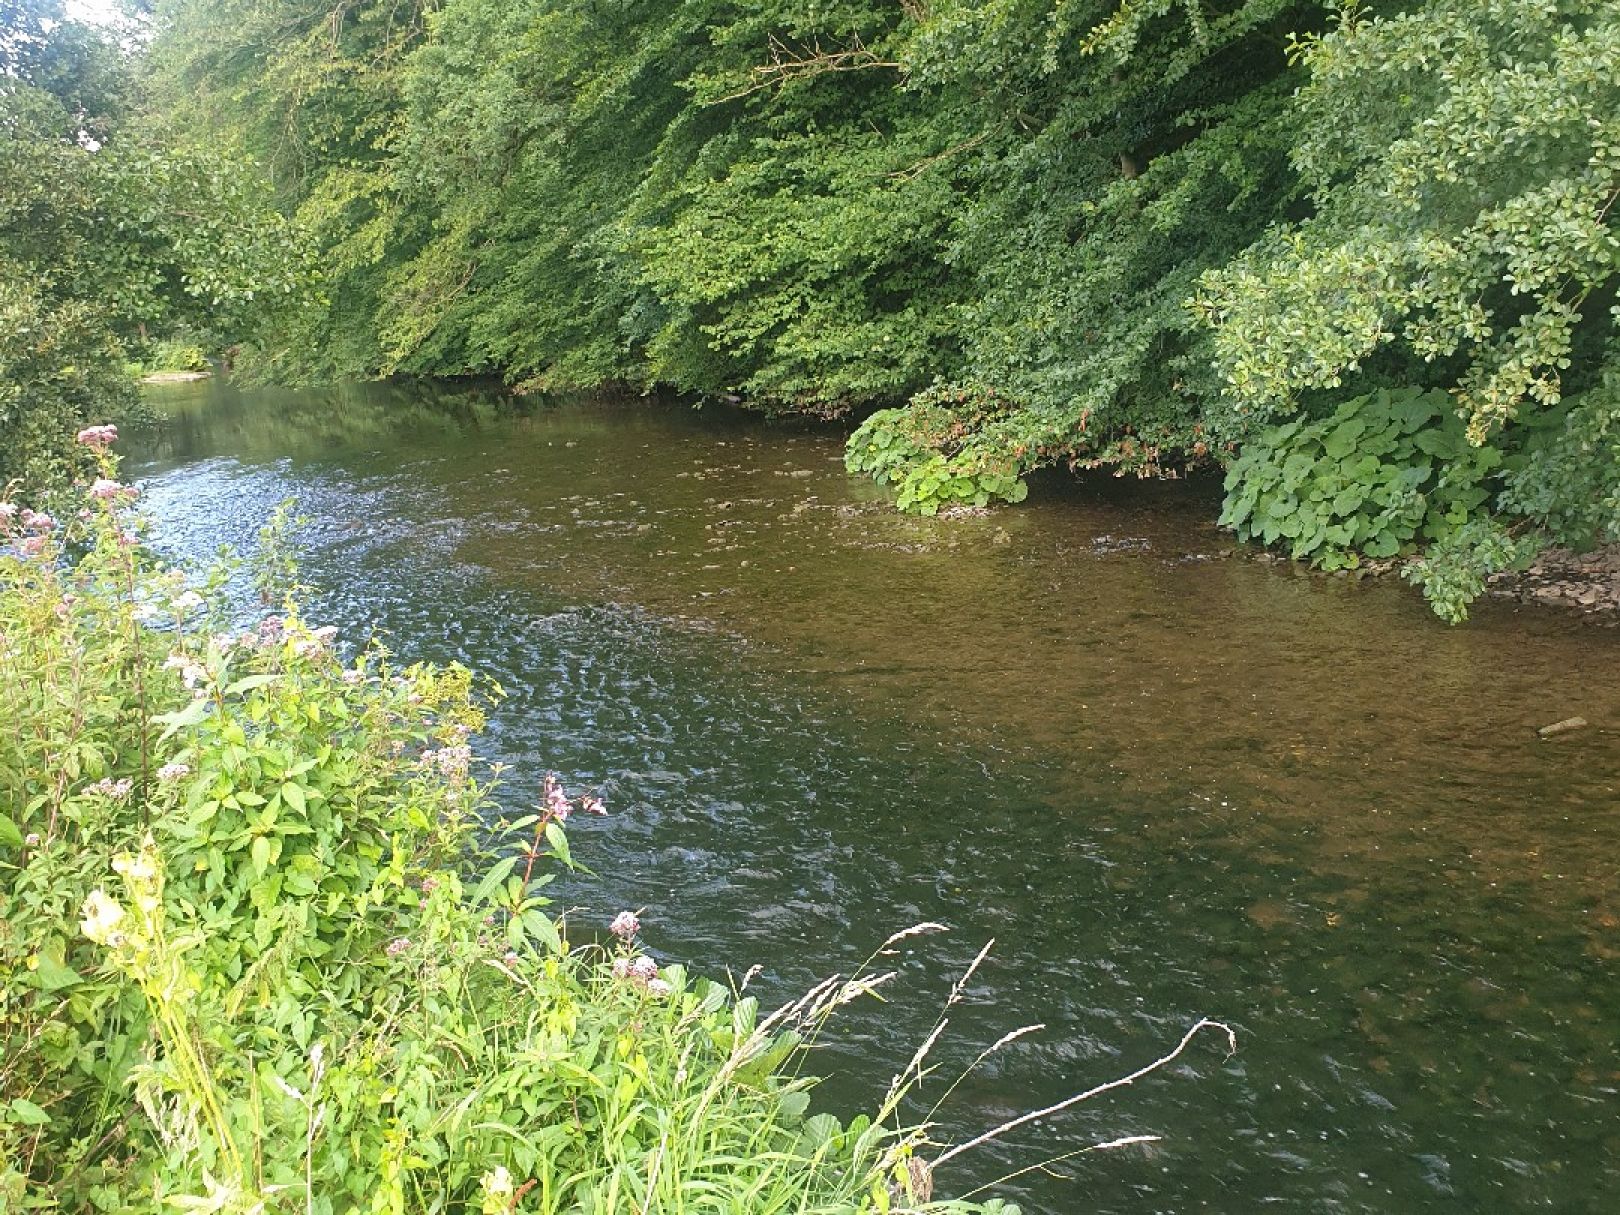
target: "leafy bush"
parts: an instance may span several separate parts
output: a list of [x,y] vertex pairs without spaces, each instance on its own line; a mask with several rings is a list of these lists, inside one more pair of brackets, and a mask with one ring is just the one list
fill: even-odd
[[140,353],[138,368],[142,373],[169,372],[195,372],[208,370],[210,365],[207,351],[201,343],[194,339],[186,337],[171,337],[152,342]]
[[985,453],[974,441],[986,424],[1008,413],[1008,404],[991,391],[936,387],[918,395],[908,408],[881,410],[869,417],[852,435],[846,447],[846,467],[852,472],[870,474],[874,480],[897,487],[898,508],[931,516],[947,505],[984,506],[994,499],[1015,503],[1024,500],[1028,491],[1016,459]]
[[1382,390],[1344,402],[1330,417],[1316,421],[1297,419],[1268,429],[1246,447],[1228,471],[1221,523],[1236,530],[1240,538],[1270,544],[1286,541],[1293,559],[1308,559],[1325,570],[1356,566],[1361,556],[1390,559],[1420,542],[1440,540],[1462,528],[1491,497],[1487,479],[1504,459],[1496,447],[1471,445],[1447,394],[1438,391]]

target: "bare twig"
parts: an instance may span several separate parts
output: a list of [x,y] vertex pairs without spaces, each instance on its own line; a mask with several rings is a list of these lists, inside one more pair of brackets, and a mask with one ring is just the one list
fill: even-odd
[[848,47],[837,50],[823,50],[818,39],[813,39],[809,44],[792,47],[772,34],[768,42],[770,61],[750,70],[755,83],[705,104],[718,105],[793,81],[830,73],[882,68],[905,72],[904,64],[883,59],[868,49],[857,34]]
[[[1182,1055],[1197,1035],[1208,1027],[1225,1033],[1229,1055],[1237,1051],[1236,1033],[1224,1023],[1203,1017],[1188,1030],[1172,1051],[1128,1075],[1102,1084],[1052,1105],[1015,1118],[943,1153],[931,1163],[936,1168],[954,1157],[999,1137],[1007,1132],[1065,1110],[1110,1090],[1127,1086],[1167,1065]],[[1116,1141],[1103,1146],[1121,1146],[1127,1141]]]

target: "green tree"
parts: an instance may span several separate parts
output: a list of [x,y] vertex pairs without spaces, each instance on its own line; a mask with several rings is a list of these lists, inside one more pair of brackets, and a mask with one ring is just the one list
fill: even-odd
[[5,37],[0,42],[0,362],[0,483],[19,475],[59,479],[75,464],[74,429],[128,410],[134,394],[124,363],[131,347],[146,337],[187,325],[240,333],[299,293],[307,276],[296,239],[287,224],[260,203],[253,176],[213,155],[182,153],[130,133],[131,64],[108,34],[67,20],[54,0],[9,4]]

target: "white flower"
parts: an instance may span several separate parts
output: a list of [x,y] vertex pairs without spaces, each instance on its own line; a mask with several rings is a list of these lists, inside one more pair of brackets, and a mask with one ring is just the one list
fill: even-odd
[[115,947],[123,940],[121,926],[126,917],[124,909],[104,891],[98,888],[87,897],[82,908],[81,928],[85,936],[100,944]]

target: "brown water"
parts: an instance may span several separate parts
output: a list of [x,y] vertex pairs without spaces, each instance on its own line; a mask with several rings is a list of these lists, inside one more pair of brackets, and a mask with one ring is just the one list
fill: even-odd
[[[1315,577],[1230,556],[1206,488],[1053,480],[1019,508],[955,521],[902,518],[843,468],[838,434],[654,402],[528,403],[516,416],[492,395],[442,385],[249,394],[206,385],[162,392],[169,420],[133,466],[175,547],[201,556],[225,540],[245,547],[275,502],[292,493],[314,519],[307,573],[324,616],[356,630],[380,629],[413,656],[462,659],[495,675],[510,692],[486,743],[513,767],[514,798],[548,768],[603,788],[617,813],[574,845],[597,873],[569,889],[588,922],[643,904],[659,951],[709,972],[761,963],[773,994],[855,964],[891,931],[921,918],[948,921],[952,935],[914,941],[890,1004],[854,1011],[819,1059],[829,1104],[848,1107],[881,1089],[930,1028],[954,976],[990,936],[998,944],[953,1017],[944,1060],[960,1061],[1017,1024],[1047,1023],[979,1069],[940,1112],[942,1138],[958,1138],[1149,1061],[1203,1013],[1239,1028],[1239,1055],[1195,1048],[1178,1068],[967,1158],[941,1181],[955,1191],[1108,1137],[1156,1133],[1161,1144],[1075,1159],[1004,1187],[1034,1212],[1620,1210],[1620,633],[1547,610],[1484,604],[1465,628],[1441,626],[1407,587]],[[1589,729],[1543,742],[1534,727],[1579,713]]]

